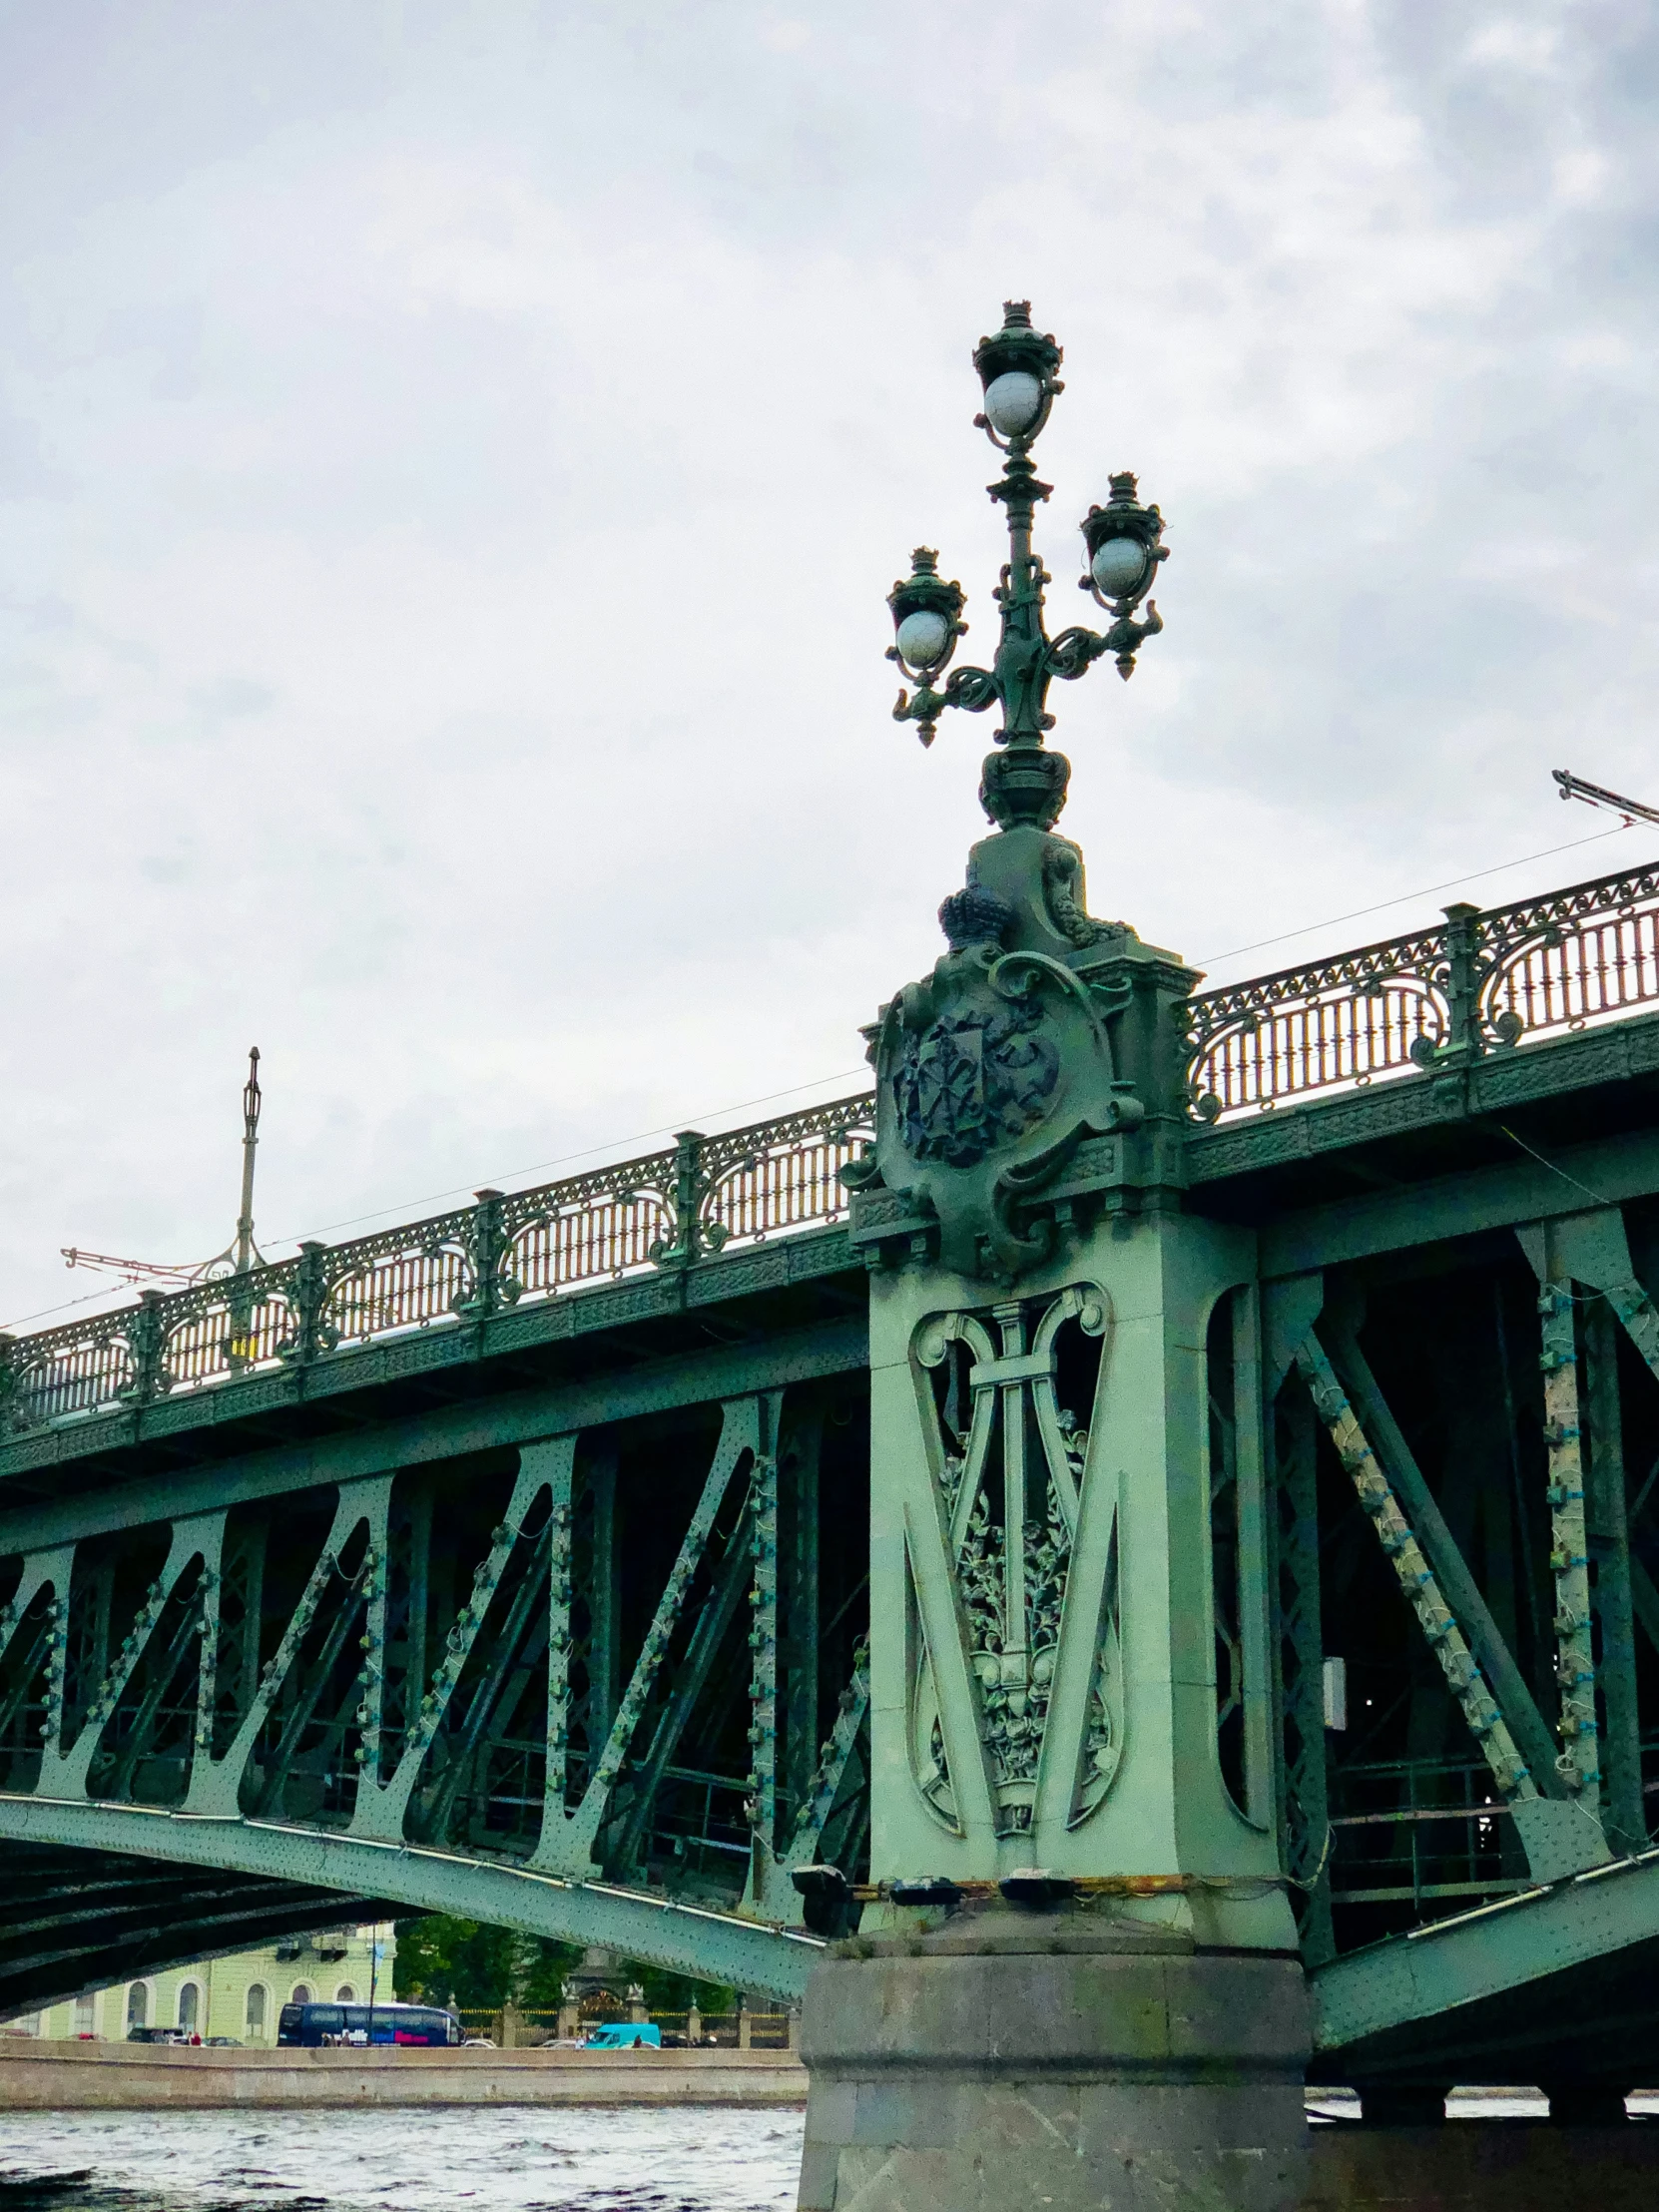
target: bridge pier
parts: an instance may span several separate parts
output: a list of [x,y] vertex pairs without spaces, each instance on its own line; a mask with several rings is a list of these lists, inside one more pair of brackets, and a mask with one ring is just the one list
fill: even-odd
[[1227,2206],[1230,2212],[1276,2212],[1302,2203],[1308,2183],[1308,2134],[1302,2106],[1309,2019],[1300,1963],[1279,1956],[1207,1954],[1185,1934],[1069,1907],[1055,1914],[1003,1908],[959,1915],[938,1934],[853,1941],[816,1971],[807,2000],[802,2049],[812,2077],[800,2201],[802,2212],[1002,2212],[1002,2207],[1051,2206],[1058,2212],[1131,2204]]
[[854,1208],[853,1234],[871,1260],[871,1889],[859,1932],[814,1973],[802,2042],[812,2081],[801,2203],[804,2212],[914,2212],[1147,2204],[1291,2212],[1308,2184],[1303,2093],[1311,2014],[1280,1848],[1274,1761],[1259,1308],[1251,1234],[1181,1210],[1177,1008],[1194,980],[1178,959],[1084,913],[1081,854],[1044,829],[1015,822],[973,848],[965,887],[940,909],[949,947],[928,979],[897,994],[876,1029],[877,1143]]

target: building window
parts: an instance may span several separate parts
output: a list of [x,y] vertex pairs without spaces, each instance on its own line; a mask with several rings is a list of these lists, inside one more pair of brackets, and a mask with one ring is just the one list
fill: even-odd
[[264,1983],[256,1982],[249,1986],[246,2002],[246,2026],[248,2034],[253,2037],[261,2037],[265,2034],[268,1998],[268,1992]]
[[193,1981],[186,1981],[180,1988],[178,2004],[178,2025],[183,2032],[192,2033],[197,2031],[199,2024],[200,1986]]
[[341,1983],[335,1991],[335,2001],[341,2003],[350,2003],[355,2001],[355,1993],[353,1985],[349,1983]]
[[295,1983],[292,1987],[289,2001],[295,2004],[305,2004],[311,2001],[312,1991],[307,1983],[301,1981]]
[[75,1998],[72,2031],[76,2038],[92,2038],[96,2033],[96,1992],[83,1992]]
[[149,1992],[146,1982],[139,1981],[130,1985],[128,1989],[126,2015],[128,2028],[143,2027],[148,2024]]

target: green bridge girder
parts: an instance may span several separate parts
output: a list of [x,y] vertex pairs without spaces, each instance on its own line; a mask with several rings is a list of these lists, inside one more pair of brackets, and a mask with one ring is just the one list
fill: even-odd
[[[791,1868],[829,1861],[856,1888],[868,1869],[868,1284],[918,1227],[876,1204],[859,1215],[523,1304],[35,1425],[0,1440],[0,1840],[18,1881],[0,1917],[0,2002],[21,2009],[122,1970],[339,1917],[342,1903],[460,1912],[793,1997],[819,1953]],[[1250,1244],[1255,1280],[1226,1306],[1224,1366],[1268,1407],[1258,1642],[1220,1605],[1216,1725],[1224,1770],[1242,1801],[1254,1741],[1316,1996],[1321,2079],[1489,2068],[1532,2079],[1603,2034],[1659,2079],[1659,2028],[1644,1986],[1659,1938],[1659,1878],[1645,1807],[1659,1780],[1658,1325],[1645,1286],[1659,1279],[1659,1019],[1641,1015],[1185,1134],[1180,1205]],[[1567,1787],[1557,1612],[1574,1563],[1559,1501],[1578,1484],[1599,1764],[1590,1795]],[[1580,1438],[1552,1434],[1541,1383],[1551,1285],[1565,1290]],[[1224,1591],[1244,1572],[1232,1476],[1215,1474],[1214,1581]],[[1327,1657],[1348,1661],[1349,1728],[1326,1730]],[[1416,1557],[1456,1642],[1400,1587],[1399,1558]],[[175,1936],[157,1926],[153,1868],[176,1870]],[[1233,1400],[1213,1404],[1215,1468],[1225,1468]],[[1531,1790],[1502,1786],[1506,1739]],[[1074,1181],[1109,1174],[1085,1146]],[[1391,1512],[1417,1549],[1390,1551]]]

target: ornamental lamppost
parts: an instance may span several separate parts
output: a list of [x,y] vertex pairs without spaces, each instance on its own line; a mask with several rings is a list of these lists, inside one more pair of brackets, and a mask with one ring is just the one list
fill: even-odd
[[1043,745],[1055,719],[1045,708],[1052,680],[1073,681],[1108,654],[1127,680],[1141,644],[1164,627],[1148,594],[1167,555],[1159,509],[1138,502],[1134,474],[1113,474],[1106,506],[1091,506],[1081,525],[1087,564],[1078,584],[1113,618],[1103,633],[1073,625],[1050,639],[1044,625],[1044,589],[1052,580],[1030,542],[1035,508],[1053,489],[1038,478],[1030,453],[1060,391],[1061,347],[1031,325],[1029,301],[1010,301],[1001,330],[980,340],[972,357],[983,387],[984,410],[974,419],[1005,458],[1002,476],[986,489],[1006,510],[1010,555],[993,596],[1000,610],[999,644],[991,667],[961,666],[946,671],[967,625],[960,619],[966,598],[958,584],[941,579],[933,550],[916,548],[911,573],[888,594],[896,638],[887,655],[917,689],[899,693],[893,719],[916,722],[922,745],[930,745],[945,707],[979,713],[998,703],[1004,715],[980,790],[986,813],[999,825],[1050,828],[1063,808],[1070,764]]
[[928,972],[900,983],[865,1030],[875,1077],[875,1143],[847,1170],[849,1242],[870,1270],[869,1872],[857,1901],[838,1869],[798,1869],[797,1886],[860,1911],[856,1937],[814,1968],[801,2043],[812,2076],[800,2212],[902,2205],[906,2212],[1092,2212],[1130,2199],[1217,2212],[1289,2212],[1303,2200],[1308,2007],[1280,1836],[1273,1726],[1269,1423],[1262,1394],[1263,1302],[1256,1231],[1189,1204],[1186,1008],[1199,977],[1178,955],[1089,912],[1082,851],[1054,828],[1070,770],[1046,745],[1048,688],[1110,655],[1125,676],[1159,619],[1147,595],[1163,556],[1161,519],[1122,474],[1082,523],[1089,590],[1111,619],[1103,630],[1044,631],[1045,572],[1030,543],[1039,482],[1029,453],[1057,393],[1060,350],[1017,302],[975,352],[1010,540],[992,665],[950,668],[965,599],[925,550],[891,596],[895,657],[910,685],[895,711],[930,740],[941,709],[1003,710],[980,790],[991,823],[938,911],[945,946]]

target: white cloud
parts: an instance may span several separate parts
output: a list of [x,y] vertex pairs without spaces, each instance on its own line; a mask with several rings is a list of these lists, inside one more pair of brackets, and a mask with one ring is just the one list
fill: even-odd
[[998,538],[966,352],[1008,293],[1028,294],[1067,347],[1067,389],[1043,448],[1057,616],[1072,619],[1080,514],[1125,465],[1172,518],[1164,633],[1127,691],[1099,676],[1057,698],[1095,905],[1195,955],[1238,946],[1572,834],[1546,780],[1557,760],[1642,790],[1655,668],[1650,161],[1652,32],[1558,8],[1493,20],[1475,44],[1415,6],[1049,3],[1016,53],[993,9],[553,8],[220,11],[191,0],[76,0],[0,17],[4,366],[0,371],[0,717],[9,817],[0,1307],[21,1314],[77,1288],[54,1257],[70,1241],[179,1259],[223,1245],[235,1199],[237,1100],[247,1044],[266,1050],[261,1234],[307,1231],[857,1066],[857,1022],[937,949],[932,908],[959,877],[987,725],[958,716],[929,755],[892,724],[884,591],[920,540],[969,588],[970,649],[989,652]]

